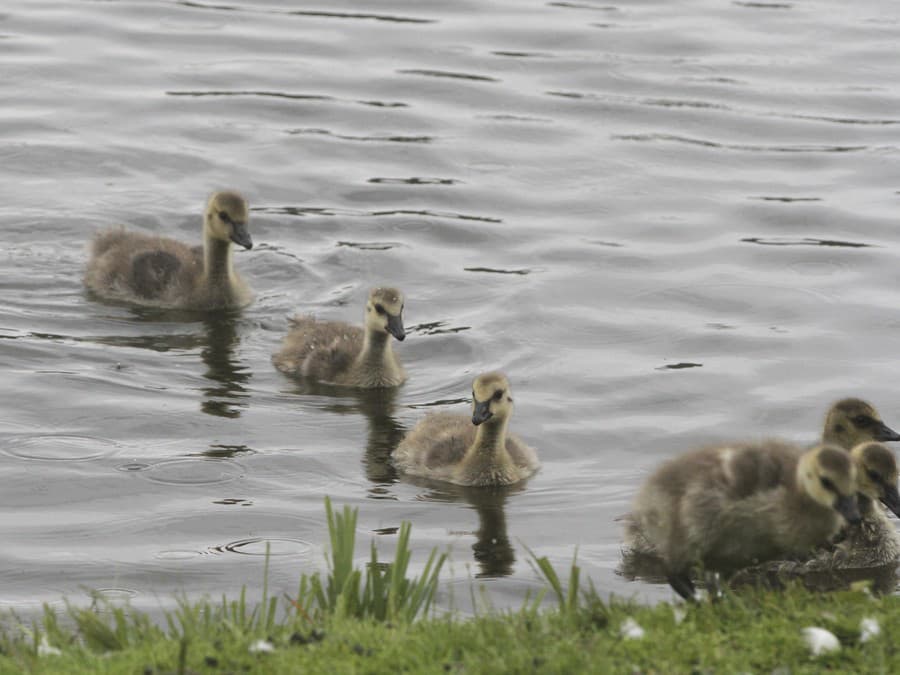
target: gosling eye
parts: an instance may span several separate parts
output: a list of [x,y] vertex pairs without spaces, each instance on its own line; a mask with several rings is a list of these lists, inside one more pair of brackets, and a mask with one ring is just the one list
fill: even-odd
[[835,485],[829,478],[825,477],[820,477],[820,482],[823,488],[829,491],[837,493],[837,489]]
[[375,304],[375,309],[377,313],[382,315],[386,313],[384,307],[380,304]]
[[219,211],[218,214],[219,218],[224,222],[228,224],[233,224],[231,219],[227,212],[223,211]]
[[870,469],[867,470],[867,475],[869,479],[876,483],[881,483],[881,476],[877,471]]
[[873,418],[869,416],[864,414],[856,415],[852,420],[853,424],[859,428],[865,429],[870,427],[876,422]]
[[496,401],[500,401],[502,397],[503,393],[503,391],[499,389],[494,392],[492,399]]

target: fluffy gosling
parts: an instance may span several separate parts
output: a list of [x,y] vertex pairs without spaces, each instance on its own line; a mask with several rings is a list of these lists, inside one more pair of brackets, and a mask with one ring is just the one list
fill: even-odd
[[393,460],[398,469],[411,475],[468,486],[506,485],[518,482],[532,475],[540,466],[535,450],[507,431],[513,408],[513,401],[508,380],[501,372],[490,372],[478,376],[473,383],[473,412],[471,418],[447,413],[433,413],[428,415],[409,432],[393,453]]
[[856,446],[867,441],[876,441],[881,442],[900,441],[900,435],[885,424],[877,410],[870,404],[860,399],[854,398],[847,398],[834,403],[827,413],[823,431],[822,443],[837,445],[849,451]]
[[770,442],[750,446],[709,448],[687,453],[666,462],[648,478],[635,499],[632,517],[640,532],[662,559],[669,583],[675,591],[687,599],[694,598],[695,588],[689,573],[699,564],[707,570],[729,575],[745,566],[783,556],[808,554],[812,549],[829,542],[846,522],[857,523],[860,519],[856,496],[857,487],[855,466],[848,453],[834,446],[820,446],[801,454],[793,446]]
[[340,322],[318,321],[311,317],[294,317],[292,328],[284,340],[281,348],[273,357],[273,362],[280,371],[295,377],[304,377],[326,383],[361,388],[397,387],[406,380],[406,373],[393,351],[390,337],[403,341],[405,337],[402,314],[405,300],[400,290],[385,287],[371,289],[366,305],[364,328]]
[[233,268],[231,244],[235,243],[249,250],[253,245],[247,228],[248,206],[242,196],[232,190],[212,193],[208,200],[203,223],[203,245],[194,247],[172,239],[127,231],[122,228],[111,229],[95,236],[84,280],[86,287],[103,299],[176,309],[205,310],[243,307],[253,299],[250,289]]

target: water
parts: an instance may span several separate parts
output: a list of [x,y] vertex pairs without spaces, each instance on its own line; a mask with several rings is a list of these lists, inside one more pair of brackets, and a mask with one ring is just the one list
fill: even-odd
[[[195,596],[260,590],[267,541],[273,590],[293,594],[299,573],[322,568],[325,547],[323,496],[359,508],[360,561],[372,538],[389,557],[400,521],[411,520],[418,569],[432,546],[450,547],[452,561],[440,601],[466,608],[470,578],[485,586],[496,605],[516,607],[537,582],[524,547],[565,567],[575,554],[599,590],[651,600],[671,597],[668,588],[619,578],[620,516],[643,476],[664,457],[703,442],[774,434],[811,441],[830,402],[848,394],[871,399],[892,425],[900,424],[898,246],[899,16],[889,2],[527,2],[523,1],[332,3],[6,0],[0,20],[0,229],[0,366],[1,606],[26,611],[44,601],[85,600],[90,589],[150,610],[171,605],[176,590]],[[254,250],[236,253],[236,263],[256,292],[256,302],[240,314],[202,318],[102,304],[86,296],[81,284],[88,239],[96,229],[119,223],[196,242],[204,197],[219,186],[241,189],[251,202]],[[509,374],[518,407],[511,427],[539,451],[544,467],[527,485],[501,490],[471,490],[399,480],[385,459],[402,434],[430,408],[463,412],[473,375],[495,367]],[[384,282],[404,289],[409,339],[397,347],[411,380],[393,395],[359,394],[294,383],[271,368],[270,359],[295,312],[358,322],[367,288]]]

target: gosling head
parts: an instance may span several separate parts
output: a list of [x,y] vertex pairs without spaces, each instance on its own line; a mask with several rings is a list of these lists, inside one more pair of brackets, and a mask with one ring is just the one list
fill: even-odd
[[850,454],[835,445],[822,445],[808,451],[801,457],[798,467],[798,477],[802,492],[821,505],[836,510],[849,524],[855,524],[861,521],[856,495],[858,489],[855,466]]
[[405,299],[403,293],[394,288],[381,287],[370,290],[366,307],[366,324],[367,328],[376,332],[389,334],[402,342],[405,338],[405,333],[402,316]]
[[490,372],[479,375],[473,382],[473,408],[472,423],[477,426],[494,417],[502,419],[507,417],[512,413],[513,403],[508,380],[501,372]]
[[850,453],[856,463],[857,471],[858,492],[874,501],[879,500],[900,518],[900,495],[897,488],[898,476],[897,464],[893,453],[885,446],[876,442],[869,442],[856,445]]
[[838,445],[849,451],[854,446],[867,441],[878,441],[883,442],[900,440],[900,435],[885,424],[876,409],[867,402],[854,398],[849,398],[837,402],[830,409],[826,418],[823,439],[823,443]]
[[248,205],[241,195],[233,191],[220,191],[212,194],[208,201],[205,216],[205,231],[215,239],[236,243],[246,249],[251,249],[253,245],[250,235],[247,229],[248,215]]

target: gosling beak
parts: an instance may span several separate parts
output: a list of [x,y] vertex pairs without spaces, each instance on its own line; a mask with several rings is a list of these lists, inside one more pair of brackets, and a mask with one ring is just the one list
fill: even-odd
[[253,248],[253,243],[245,223],[233,222],[231,224],[231,233],[230,237],[231,241],[249,250]]
[[480,402],[476,400],[474,406],[472,421],[473,425],[477,426],[491,418],[493,414],[490,410],[490,398],[489,400]]
[[897,516],[900,517],[900,493],[899,493],[896,485],[885,485],[882,496],[880,501]]
[[402,315],[398,314],[398,315],[387,314],[387,325],[385,329],[399,341],[403,341],[405,338],[405,332],[402,319]]
[[878,421],[875,426],[873,433],[874,440],[882,442],[900,441],[900,435],[882,422]]
[[841,495],[836,498],[833,506],[844,518],[849,524],[854,525],[859,523],[861,519],[855,494],[850,496]]

